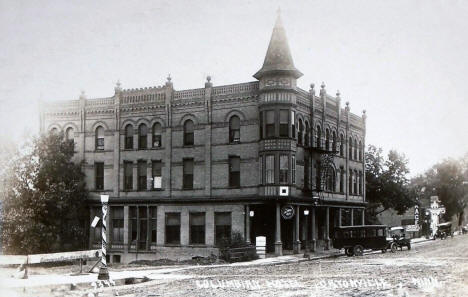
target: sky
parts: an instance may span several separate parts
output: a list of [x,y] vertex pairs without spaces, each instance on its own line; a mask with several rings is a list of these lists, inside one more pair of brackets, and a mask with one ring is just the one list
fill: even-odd
[[437,162],[449,157],[459,158],[468,151],[468,35],[468,1],[405,0],[381,1],[377,0],[359,1],[271,1],[265,0],[237,1],[160,1],[42,1],[0,0],[0,140],[22,141],[24,135],[37,133],[39,128],[38,101],[77,99],[83,90],[88,98],[111,97],[116,80],[120,80],[124,89],[163,85],[169,72],[176,90],[204,87],[206,75],[211,75],[215,86],[256,80],[251,76],[261,68],[276,17],[276,10],[280,8],[295,65],[305,75],[298,80],[298,86],[308,91],[310,83],[325,82],[327,92],[333,95],[339,90],[343,102],[350,101],[351,112],[361,115],[363,110],[368,111],[366,143],[381,147],[386,151],[394,149],[407,156],[412,176],[423,172]]

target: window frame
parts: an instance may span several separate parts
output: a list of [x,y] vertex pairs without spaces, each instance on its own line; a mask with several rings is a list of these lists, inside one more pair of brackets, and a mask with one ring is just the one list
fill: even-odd
[[[183,160],[183,164],[182,168],[183,172],[183,184],[182,186],[184,190],[193,190],[194,188],[194,171],[195,163],[193,158],[184,158]],[[188,168],[190,164],[191,163],[191,172],[192,173],[188,172],[190,168]]]
[[124,149],[133,149],[134,147],[134,130],[133,125],[129,124],[127,125],[126,125],[124,130],[125,134],[124,147]]
[[[193,146],[195,141],[194,140],[195,125],[193,121],[190,119],[186,119],[183,126],[183,145],[186,146]],[[189,126],[190,122],[192,126],[191,127]]]
[[[168,245],[180,245],[181,243],[181,213],[179,212],[166,212],[165,215],[165,244]],[[175,219],[178,220],[179,225],[173,224],[175,225],[170,225],[168,224],[170,216],[174,216]],[[176,235],[170,233],[176,230]],[[171,234],[171,237],[167,235]],[[170,229],[167,228],[172,228]]]
[[[190,212],[189,215],[189,244],[194,245],[205,245],[206,243],[206,213],[204,212]],[[194,218],[194,216],[202,216],[203,218],[203,224],[201,225],[195,225],[193,224]],[[199,227],[202,226],[201,228]]]
[[152,127],[152,148],[158,148],[162,147],[162,126],[159,122],[155,122]]
[[[144,150],[148,149],[148,127],[145,123],[141,123],[138,127],[138,149],[140,150]],[[143,130],[144,129],[146,130]]]
[[[229,156],[228,163],[228,169],[229,187],[232,188],[240,188],[240,167],[241,161],[240,156]],[[235,164],[232,163],[237,161],[238,163],[238,170],[233,170],[236,168],[233,168]]]
[[103,191],[104,189],[104,162],[96,162],[94,163],[95,171],[95,190],[98,191]]
[[[240,139],[241,135],[240,132],[241,124],[240,117],[236,115],[232,115],[229,120],[229,143],[231,144],[240,143]],[[237,118],[238,124],[238,128],[234,127],[234,120],[236,120]],[[236,135],[237,132],[237,137]]]

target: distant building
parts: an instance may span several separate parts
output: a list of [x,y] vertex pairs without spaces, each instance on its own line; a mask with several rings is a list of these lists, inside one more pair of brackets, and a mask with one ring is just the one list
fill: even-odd
[[[284,250],[301,251],[308,242],[313,247],[329,247],[333,227],[342,224],[361,224],[364,220],[365,194],[364,154],[366,117],[352,114],[348,102],[343,109],[339,92],[335,97],[328,95],[323,83],[317,95],[313,84],[308,92],[297,87],[296,80],[303,75],[294,65],[284,29],[278,16],[262,68],[254,76],[257,81],[215,87],[209,76],[203,89],[175,90],[169,76],[164,86],[123,90],[118,82],[113,97],[88,99],[82,94],[79,99],[43,104],[41,114],[41,132],[63,131],[66,137],[75,141],[77,163],[81,161],[91,195],[90,206],[90,219],[100,215],[99,194],[110,194],[110,213],[107,224],[111,261],[127,262],[137,259],[176,258],[181,259],[218,253],[217,244],[237,231],[251,243],[257,235],[267,236],[267,251],[281,255]],[[90,230],[90,248],[100,248],[100,227]]]

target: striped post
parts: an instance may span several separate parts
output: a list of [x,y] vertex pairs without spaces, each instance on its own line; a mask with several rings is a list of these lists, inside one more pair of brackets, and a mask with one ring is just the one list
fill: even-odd
[[101,280],[109,280],[109,275],[108,273],[106,260],[107,250],[106,224],[108,208],[108,200],[109,196],[107,195],[101,195],[102,209],[102,244],[101,253],[102,251],[101,260],[101,266],[99,272],[98,279]]

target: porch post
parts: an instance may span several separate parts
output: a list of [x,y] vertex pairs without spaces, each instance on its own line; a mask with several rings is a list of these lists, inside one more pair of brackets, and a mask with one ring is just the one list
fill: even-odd
[[362,217],[361,215],[362,220],[361,224],[364,225],[365,225],[365,209],[362,209]]
[[245,237],[246,243],[249,244],[251,243],[250,232],[250,207],[251,206],[247,205],[245,207],[245,233],[246,231]]
[[342,208],[339,208],[338,211],[338,226],[341,227],[342,225]]
[[278,256],[282,256],[282,251],[281,232],[281,225],[280,208],[280,204],[278,201],[276,204],[276,224],[275,243],[275,255]]
[[327,207],[325,208],[326,212],[325,220],[326,220],[325,224],[326,228],[325,233],[326,233],[324,237],[325,237],[325,250],[329,250],[330,248],[329,228],[329,207]]
[[316,248],[316,234],[315,230],[316,228],[315,219],[316,221],[315,214],[315,207],[312,207],[311,210],[311,233],[310,248],[311,252],[315,252]]
[[295,229],[294,236],[295,238],[294,245],[293,249],[295,254],[296,254],[300,253],[301,247],[300,236],[299,238],[300,232],[300,208],[298,204],[296,207],[295,223],[294,227]]
[[354,226],[354,210],[352,207],[350,212],[351,214],[351,226]]

